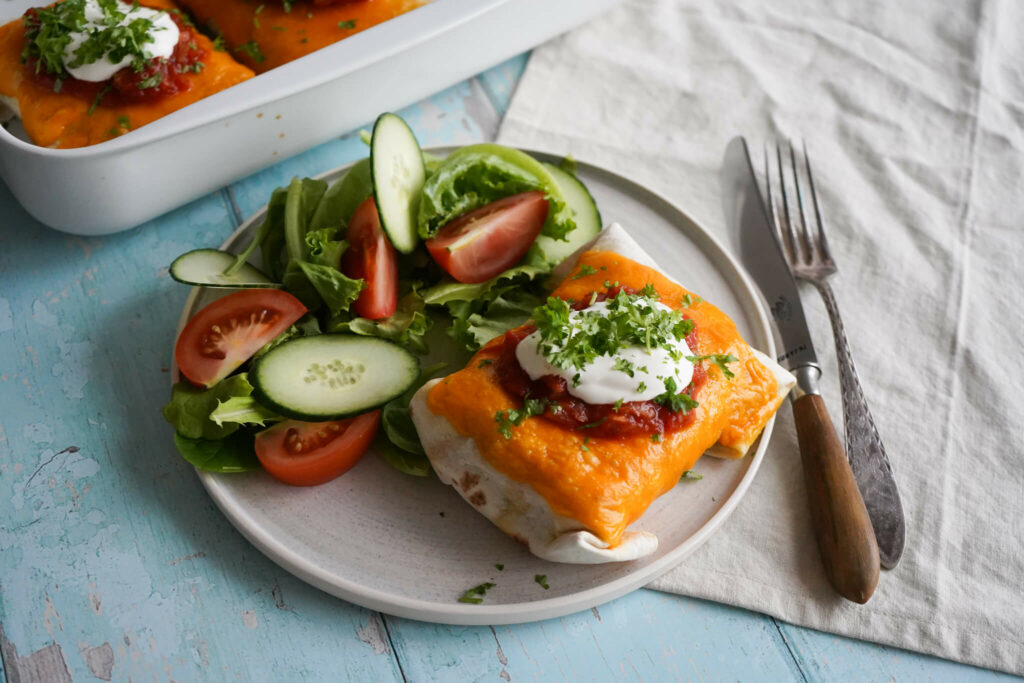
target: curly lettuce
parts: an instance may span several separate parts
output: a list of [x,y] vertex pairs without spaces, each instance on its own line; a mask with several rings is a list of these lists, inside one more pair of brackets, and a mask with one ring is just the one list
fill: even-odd
[[536,190],[544,192],[550,204],[550,211],[541,233],[557,239],[565,239],[575,227],[573,215],[555,179],[542,164],[522,151],[494,144],[479,144],[464,147],[452,153],[427,179],[421,195],[418,218],[418,231],[421,238],[427,239],[435,235],[446,223],[463,214],[514,194]]

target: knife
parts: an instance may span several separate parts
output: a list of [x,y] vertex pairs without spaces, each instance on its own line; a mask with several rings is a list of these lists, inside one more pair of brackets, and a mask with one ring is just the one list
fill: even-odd
[[727,226],[739,236],[741,261],[765,297],[783,345],[777,360],[797,377],[797,385],[791,397],[813,528],[827,578],[839,594],[852,601],[863,604],[871,597],[877,585],[880,569],[879,550],[869,516],[846,455],[821,397],[818,383],[821,373],[797,288],[768,216],[744,139],[737,136],[727,146],[720,178]]

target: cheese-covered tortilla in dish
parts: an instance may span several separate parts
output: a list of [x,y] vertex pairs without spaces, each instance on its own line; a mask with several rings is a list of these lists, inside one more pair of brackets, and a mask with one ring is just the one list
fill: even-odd
[[534,320],[489,342],[458,372],[425,385],[412,399],[412,416],[429,459],[438,476],[502,530],[527,545],[532,554],[555,562],[588,563],[632,560],[655,552],[658,539],[648,531],[628,529],[657,497],[670,490],[705,452],[728,457],[744,456],[795,383],[791,375],[766,356],[748,346],[726,314],[666,276],[620,226],[613,224],[554,273],[563,278],[546,305],[536,310]]
[[121,2],[104,5],[94,0],[64,0],[56,4],[29,10],[23,17],[0,27],[0,109],[20,118],[27,135],[37,145],[56,148],[76,148],[104,142],[252,77],[253,73],[193,28],[169,0],[143,0],[135,4]]
[[424,4],[426,0],[306,0],[252,2],[246,0],[179,0],[181,5],[190,11],[200,25],[219,35],[235,57],[259,73],[275,68]]

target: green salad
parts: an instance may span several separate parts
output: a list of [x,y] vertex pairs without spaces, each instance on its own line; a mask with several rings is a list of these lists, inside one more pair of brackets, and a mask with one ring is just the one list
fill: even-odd
[[300,177],[271,193],[264,218],[240,253],[201,248],[179,256],[170,267],[172,278],[189,285],[218,289],[221,296],[195,314],[179,334],[174,355],[181,377],[162,413],[175,430],[175,445],[182,456],[198,468],[225,473],[263,468],[286,484],[321,484],[348,470],[370,447],[403,473],[425,477],[431,469],[409,414],[410,397],[429,378],[458,368],[480,346],[526,321],[547,296],[551,268],[599,233],[602,221],[587,188],[576,178],[571,158],[556,167],[520,151],[491,143],[462,147],[443,159],[422,151],[409,127],[395,114],[383,114],[374,125],[368,157],[355,163],[335,182]]

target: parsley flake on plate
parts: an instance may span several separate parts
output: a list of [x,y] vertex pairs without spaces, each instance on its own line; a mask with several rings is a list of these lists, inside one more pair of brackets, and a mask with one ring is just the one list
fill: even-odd
[[497,585],[489,581],[469,589],[458,599],[459,602],[471,604],[478,604],[482,603],[483,599],[488,590],[493,588]]

